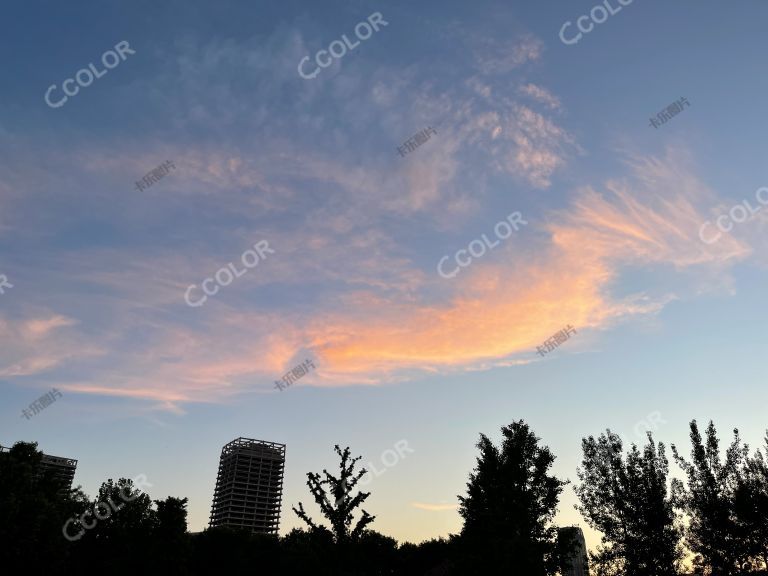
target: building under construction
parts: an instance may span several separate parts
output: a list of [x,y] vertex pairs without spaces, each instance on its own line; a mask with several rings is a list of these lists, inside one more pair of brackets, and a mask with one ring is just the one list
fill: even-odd
[[210,518],[210,527],[225,526],[235,528],[246,529],[253,533],[278,534],[281,506],[286,445],[241,437],[225,445],[222,450]]
[[60,491],[67,493],[71,488],[73,482],[77,464],[77,460],[68,458],[43,454],[40,464],[40,469],[41,473],[50,472],[55,479],[61,486]]

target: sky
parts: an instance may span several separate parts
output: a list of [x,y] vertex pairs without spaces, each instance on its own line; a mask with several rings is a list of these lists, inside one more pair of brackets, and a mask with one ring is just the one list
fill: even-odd
[[[317,517],[304,475],[338,465],[333,445],[348,446],[373,471],[365,508],[377,518],[370,527],[399,540],[416,542],[460,531],[457,496],[463,494],[481,432],[498,442],[501,427],[523,418],[556,456],[553,473],[576,482],[582,438],[611,428],[629,442],[642,442],[645,429],[688,454],[688,422],[714,420],[725,443],[735,426],[754,449],[766,430],[765,346],[768,208],[764,134],[768,110],[758,102],[768,90],[763,23],[768,14],[765,2],[607,0],[611,13],[593,1],[279,1],[56,2],[5,3],[0,31],[0,63],[5,71],[0,109],[0,445],[35,440],[43,452],[78,459],[75,481],[92,497],[106,478],[147,476],[151,498],[189,497],[189,530],[206,528],[221,447],[240,436],[287,444],[281,534],[303,524],[289,508],[301,502]],[[590,548],[600,540],[577,512],[572,484],[563,493],[556,522],[583,526]],[[29,418],[29,405],[55,388],[61,397]],[[274,383],[309,359],[307,374],[280,389]],[[556,346],[543,344],[562,329],[570,337]],[[162,177],[141,181],[163,164]]]

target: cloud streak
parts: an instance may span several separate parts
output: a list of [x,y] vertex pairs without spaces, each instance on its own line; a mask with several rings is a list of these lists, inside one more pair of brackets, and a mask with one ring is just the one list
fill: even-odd
[[[349,57],[344,74],[327,92],[350,103],[343,114],[327,103],[327,117],[311,113],[323,97],[316,82],[299,101],[283,107],[280,86],[263,87],[264,79],[249,76],[249,84],[264,98],[257,112],[247,117],[248,103],[235,87],[181,97],[177,119],[203,130],[238,122],[262,128],[268,147],[237,138],[223,147],[195,145],[185,138],[146,150],[141,141],[126,139],[108,152],[88,147],[42,152],[44,163],[4,169],[0,202],[66,202],[85,194],[103,226],[101,246],[80,246],[76,233],[68,237],[76,248],[34,252],[18,273],[29,279],[25,306],[0,318],[0,376],[52,382],[72,392],[147,400],[158,408],[179,411],[185,402],[223,402],[248,391],[262,393],[305,352],[315,355],[318,367],[296,386],[374,385],[411,379],[421,374],[470,371],[535,362],[534,348],[566,323],[580,330],[603,330],[628,319],[657,313],[671,299],[683,297],[674,283],[623,294],[615,288],[627,271],[670,269],[678,276],[695,269],[718,275],[751,254],[749,244],[730,235],[709,246],[697,239],[703,207],[713,205],[717,196],[696,177],[690,158],[676,149],[661,157],[630,156],[625,177],[584,184],[562,200],[554,180],[581,149],[557,117],[563,103],[544,87],[527,82],[508,92],[499,89],[498,76],[536,64],[542,57],[542,42],[527,35],[510,44],[470,42],[473,64],[464,78],[442,91],[412,70],[398,76],[385,65],[372,74]],[[449,283],[435,273],[435,256],[489,212],[483,205],[500,198],[499,179],[515,193],[534,191],[526,233],[488,254]],[[217,41],[198,49],[185,40],[175,63],[188,88],[200,88],[214,70],[227,75],[253,63],[260,70],[271,65],[259,42]],[[197,310],[185,306],[182,293],[265,237],[279,253]],[[116,194],[164,159],[173,159],[178,169],[145,194]],[[444,119],[437,135],[403,160],[394,152],[400,141],[435,118]],[[267,43],[293,68],[304,43],[283,29]],[[66,235],[83,206],[66,216],[48,216],[56,234]],[[80,166],[80,179],[63,177],[55,198],[48,185],[50,174]],[[220,119],[201,108],[209,102],[213,111],[227,110]],[[195,56],[204,60],[201,70],[193,71]],[[281,72],[279,85],[296,80]],[[39,286],[58,286],[44,295]],[[87,304],[72,295],[87,294]]]
[[[420,372],[469,370],[527,362],[536,345],[567,322],[581,329],[603,329],[634,316],[653,314],[678,295],[668,291],[652,295],[643,290],[618,298],[611,289],[624,270],[634,267],[671,266],[679,271],[704,266],[719,270],[724,263],[737,262],[750,252],[745,244],[729,237],[709,246],[699,241],[696,233],[703,217],[697,208],[713,194],[673,154],[666,158],[632,158],[630,178],[608,181],[600,192],[588,185],[575,195],[567,208],[553,211],[546,224],[538,226],[536,240],[521,245],[513,241],[474,265],[451,283],[448,297],[435,297],[445,281],[412,265],[403,267],[403,273],[418,280],[392,292],[394,278],[373,266],[365,272],[370,278],[356,290],[354,275],[334,275],[347,288],[324,300],[323,311],[309,310],[306,315],[276,311],[246,313],[221,301],[212,302],[197,329],[183,321],[157,323],[129,306],[114,318],[145,334],[146,345],[122,354],[122,377],[117,377],[104,366],[92,366],[100,385],[81,382],[61,385],[70,391],[146,399],[171,408],[188,401],[223,401],[261,381],[273,379],[294,361],[299,350],[311,350],[318,358],[318,370],[302,380],[301,385],[329,386],[378,383],[408,379]],[[46,372],[77,352],[66,345],[77,326],[74,320],[55,313],[3,325],[2,338],[35,345],[35,352],[16,347],[23,360],[3,366],[5,377]],[[321,245],[328,262],[372,249],[369,243],[357,247]],[[278,273],[281,282],[298,283],[301,277]]]

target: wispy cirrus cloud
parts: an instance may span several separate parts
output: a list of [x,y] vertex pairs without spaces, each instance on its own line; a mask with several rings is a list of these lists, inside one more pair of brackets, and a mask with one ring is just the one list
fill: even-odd
[[536,101],[544,104],[551,109],[558,110],[562,107],[560,100],[545,88],[532,83],[528,83],[519,88],[519,92],[530,97]]
[[[123,140],[108,152],[94,147],[49,151],[50,161],[40,168],[26,166],[32,196],[52,198],[47,174],[76,164],[89,179],[83,193],[73,177],[62,179],[63,198],[84,194],[96,203],[99,218],[120,231],[106,248],[61,249],[34,262],[35,285],[62,285],[45,313],[22,311],[0,329],[0,344],[7,346],[0,373],[8,376],[55,377],[63,388],[76,392],[147,400],[160,409],[177,410],[186,402],[222,402],[251,389],[264,393],[304,350],[316,355],[318,367],[300,385],[374,385],[430,373],[480,370],[529,362],[536,345],[567,322],[581,329],[602,330],[627,319],[655,314],[679,294],[674,284],[620,295],[614,288],[626,270],[671,267],[679,274],[695,268],[722,270],[749,255],[749,245],[730,236],[710,246],[697,240],[703,204],[716,196],[696,177],[690,161],[680,155],[630,158],[626,176],[583,185],[568,199],[543,204],[524,235],[494,251],[449,283],[435,274],[433,252],[445,250],[445,231],[464,226],[494,193],[490,180],[503,177],[525,191],[551,189],[555,177],[582,149],[556,116],[563,104],[543,86],[526,83],[516,92],[502,91],[497,76],[539,62],[543,44],[529,35],[502,44],[471,41],[473,63],[463,81],[442,88],[421,78],[416,67],[399,76],[384,64],[373,73],[349,59],[344,72],[350,79],[326,90],[348,103],[341,113],[328,103],[325,116],[312,115],[321,84],[310,86],[299,101],[284,105],[280,87],[259,88],[266,80],[255,74],[246,83],[263,97],[259,109],[248,116],[251,94],[234,87],[178,97],[176,121],[216,131],[243,120],[244,127],[258,127],[267,147],[239,138],[221,147],[200,145],[183,136],[147,150],[139,139]],[[208,73],[234,74],[253,63],[258,71],[270,65],[259,42],[231,40],[197,48],[185,40],[175,63],[188,88],[204,89]],[[184,305],[182,295],[188,284],[198,283],[264,237],[279,253],[195,311]],[[166,158],[175,161],[178,169],[147,193],[115,194]],[[438,135],[405,159],[397,157],[395,145],[434,118],[443,119]],[[268,44],[282,55],[276,62],[294,67],[301,39],[281,30]],[[137,226],[155,236],[152,245],[124,245],[121,237]],[[88,306],[75,302],[70,294],[88,292]],[[195,59],[203,59],[202,70],[192,70]],[[282,83],[297,81],[281,71]],[[53,222],[66,231],[66,217]],[[26,187],[21,175],[12,185]]]
[[[720,270],[723,262],[736,261],[747,254],[746,246],[731,239],[708,247],[696,237],[702,216],[698,207],[711,193],[674,155],[665,159],[633,158],[630,177],[607,182],[601,193],[589,186],[581,190],[567,208],[555,212],[534,245],[508,247],[477,263],[455,280],[450,298],[431,299],[430,287],[442,279],[423,276],[408,289],[413,296],[405,299],[368,290],[351,289],[353,276],[337,276],[348,287],[324,303],[322,308],[303,315],[274,311],[267,316],[245,313],[222,302],[213,302],[200,329],[180,323],[172,327],[134,318],[151,345],[126,355],[125,372],[117,379],[99,368],[101,385],[73,384],[72,391],[144,398],[174,406],[187,401],[220,401],[241,392],[245,383],[268,378],[286,369],[301,348],[310,350],[318,357],[318,370],[302,380],[302,384],[325,386],[378,383],[407,378],[420,371],[472,370],[524,362],[538,343],[561,326],[564,320],[580,328],[604,329],[627,318],[657,313],[671,299],[679,296],[670,291],[640,291],[624,297],[613,294],[611,287],[627,267],[672,266],[681,271],[692,267],[709,266]],[[329,263],[351,248],[323,246]],[[58,327],[63,321],[53,317],[32,325]],[[163,385],[146,388],[148,378]],[[386,288],[392,280],[381,278],[381,287]]]
[[542,56],[543,44],[537,37],[525,35],[520,39],[510,40],[503,42],[486,37],[475,39],[477,47],[475,53],[479,69],[485,74],[492,75],[506,74],[530,62],[539,60]]
[[[657,312],[675,296],[671,289],[649,298],[650,290],[623,297],[613,296],[610,288],[627,267],[672,266],[679,270],[705,264],[719,275],[723,261],[737,261],[749,252],[744,244],[731,240],[717,246],[706,246],[698,240],[698,229],[703,217],[697,207],[710,196],[705,185],[681,164],[682,159],[673,155],[665,159],[644,158],[631,160],[632,177],[621,181],[608,181],[602,194],[589,187],[580,192],[567,210],[561,210],[548,227],[551,241],[542,243],[527,257],[511,246],[498,253],[497,259],[479,262],[457,281],[455,294],[448,303],[406,303],[389,301],[375,296],[357,299],[358,308],[348,305],[346,314],[322,318],[310,331],[311,346],[318,351],[332,380],[356,373],[392,373],[400,369],[426,367],[449,369],[527,353],[548,334],[560,328],[564,318],[576,326],[602,328],[628,317]],[[365,310],[377,310],[376,319],[371,319]]]
[[54,313],[37,311],[21,318],[0,314],[0,377],[22,377],[43,374],[73,359],[91,357],[105,353],[102,348],[89,344],[83,339],[78,337],[70,330],[65,329],[77,325],[77,320]]

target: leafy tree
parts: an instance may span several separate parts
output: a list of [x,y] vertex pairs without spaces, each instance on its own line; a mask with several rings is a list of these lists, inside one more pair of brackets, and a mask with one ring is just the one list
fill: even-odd
[[765,439],[765,455],[758,449],[753,457],[746,457],[742,474],[738,480],[734,496],[734,503],[736,522],[740,533],[744,539],[748,554],[750,567],[754,570],[761,567],[768,570],[768,433]]
[[[366,526],[374,521],[375,517],[370,515],[367,511],[361,509],[362,515],[358,520],[354,528],[350,530],[354,511],[358,507],[370,496],[370,492],[360,492],[350,497],[350,493],[367,470],[363,468],[358,472],[354,471],[355,465],[362,457],[350,458],[350,451],[349,446],[342,452],[337,444],[334,449],[340,458],[340,473],[338,477],[330,474],[327,470],[323,470],[324,478],[319,474],[311,472],[307,473],[307,484],[323,515],[330,523],[335,542],[340,545],[359,539]],[[310,519],[304,509],[303,504],[299,503],[298,508],[292,507],[293,511],[313,530],[318,530],[318,525]]]
[[188,561],[190,557],[191,551],[187,530],[187,498],[182,499],[169,496],[164,500],[155,500],[154,502],[157,508],[155,516],[156,523],[153,530],[152,537],[154,552],[154,565],[157,572],[166,575],[172,574],[179,575],[189,574]]
[[623,559],[618,557],[615,552],[609,547],[602,547],[598,546],[598,550],[594,553],[590,553],[592,574],[595,576],[624,576],[624,563]]
[[101,485],[98,495],[92,503],[86,515],[76,520],[68,531],[73,534],[80,534],[79,538],[73,545],[73,555],[71,566],[73,570],[87,562],[91,562],[112,574],[133,574],[139,570],[150,570],[152,563],[152,532],[157,523],[156,514],[152,507],[152,500],[146,493],[134,488],[132,480],[121,478],[116,482],[109,479]]
[[622,574],[626,576],[669,576],[677,573],[682,554],[680,543],[682,533],[667,486],[669,467],[663,443],[654,444],[652,435],[648,432],[648,443],[641,453],[634,443],[624,458],[622,442],[619,436],[608,430],[597,439],[591,436],[582,440],[583,457],[582,464],[577,473],[581,484],[574,488],[581,504],[576,506],[592,527],[602,533],[601,545],[591,559],[601,574]]
[[318,528],[308,531],[302,529],[294,528],[281,539],[281,548],[283,552],[284,564],[281,573],[288,574],[294,574],[311,573],[317,576],[335,576],[334,570],[336,561],[334,554],[335,547],[333,534],[326,527],[320,526]]
[[188,498],[181,499],[169,496],[166,500],[154,500],[157,507],[156,517],[157,519],[157,526],[154,534],[166,542],[177,539],[184,535],[187,529],[187,508]]
[[47,575],[63,573],[69,544],[62,534],[62,526],[68,516],[81,513],[85,508],[87,498],[79,488],[66,492],[62,492],[60,482],[50,473],[42,473],[40,466],[43,453],[37,449],[37,443],[18,442],[9,450],[0,452],[0,565],[3,573],[43,574]]
[[398,545],[395,539],[372,530],[364,530],[351,551],[350,564],[361,568],[354,572],[355,576],[380,576],[400,573],[398,563]]
[[474,471],[470,474],[466,497],[460,497],[460,513],[464,520],[460,541],[460,574],[505,574],[516,573],[536,576],[556,573],[559,567],[557,530],[552,524],[561,492],[566,482],[548,474],[555,458],[547,447],[539,445],[539,440],[521,419],[501,429],[503,439],[500,447],[496,447],[483,433],[477,445],[480,451]]
[[455,555],[456,538],[452,535],[451,539],[438,538],[422,542],[418,545],[406,542],[400,545],[398,552],[400,559],[399,568],[396,573],[405,576],[424,576],[425,574],[450,573],[450,569],[453,564],[452,559]]
[[687,546],[695,553],[694,565],[706,573],[721,576],[737,575],[746,565],[749,552],[742,530],[735,518],[735,491],[740,482],[741,468],[747,454],[747,447],[741,444],[738,430],[734,429],[734,439],[725,452],[725,459],[721,460],[718,436],[714,425],[711,420],[706,430],[706,442],[702,439],[697,423],[694,419],[690,424],[690,437],[692,445],[691,463],[680,456],[675,446],[671,446],[675,459],[687,476],[687,486],[678,480],[673,482],[673,490],[677,503],[690,518],[686,533]]
[[[192,573],[201,576],[220,575],[247,575],[274,576],[285,574],[279,567],[280,555],[280,544],[277,536],[270,534],[252,534],[247,530],[224,527],[208,528],[201,533],[192,535],[191,539],[193,550]],[[161,574],[161,572],[150,571],[149,574]]]

